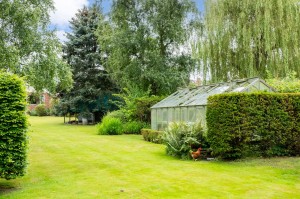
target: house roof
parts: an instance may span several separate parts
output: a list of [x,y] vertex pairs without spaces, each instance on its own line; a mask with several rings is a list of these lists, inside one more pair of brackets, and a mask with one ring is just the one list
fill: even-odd
[[207,100],[209,96],[216,94],[226,93],[233,92],[248,92],[249,90],[254,91],[262,91],[267,90],[272,92],[276,92],[273,88],[265,83],[265,81],[257,77],[252,78],[233,80],[229,82],[225,82],[207,85],[200,86],[195,88],[186,88],[180,89],[163,100],[151,107],[152,108],[180,107],[189,106],[202,106],[207,105]]

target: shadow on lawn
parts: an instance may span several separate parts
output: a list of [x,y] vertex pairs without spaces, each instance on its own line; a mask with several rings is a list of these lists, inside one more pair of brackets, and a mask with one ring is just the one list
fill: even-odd
[[11,184],[6,182],[0,182],[0,196],[3,195],[19,190],[19,188],[15,187]]

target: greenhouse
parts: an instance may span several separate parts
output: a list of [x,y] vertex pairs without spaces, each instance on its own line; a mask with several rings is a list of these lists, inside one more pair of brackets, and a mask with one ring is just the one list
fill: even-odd
[[271,86],[267,85],[265,81],[261,79],[256,77],[254,78],[235,80],[228,82],[219,83],[207,85],[200,86],[195,88],[186,88],[180,89],[163,100],[151,107],[151,128],[155,130],[164,130],[170,123],[182,121],[190,123],[201,122],[204,127],[206,126],[206,112],[207,98],[212,95],[217,94],[235,92],[255,92],[259,91],[276,92]]

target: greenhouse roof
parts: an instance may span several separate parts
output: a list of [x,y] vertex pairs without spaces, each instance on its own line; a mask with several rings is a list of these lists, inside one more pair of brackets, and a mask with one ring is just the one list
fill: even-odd
[[[168,107],[189,106],[199,106],[207,104],[207,98],[212,95],[217,94],[233,92],[248,92],[251,87],[253,91],[266,90],[267,87],[269,91],[275,91],[274,89],[265,83],[261,78],[255,77],[256,78],[243,79],[235,80],[228,82],[219,83],[207,85],[200,86],[196,88],[186,88],[180,89],[163,100],[159,102],[150,108],[164,108]],[[260,88],[259,84],[263,84],[262,88]]]

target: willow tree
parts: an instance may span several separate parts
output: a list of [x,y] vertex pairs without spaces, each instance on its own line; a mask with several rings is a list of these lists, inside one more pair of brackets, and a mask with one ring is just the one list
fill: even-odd
[[241,78],[255,76],[266,78],[268,70],[273,77],[283,77],[291,71],[295,71],[300,75],[300,5],[298,0],[270,0],[266,1],[256,0],[212,0],[207,2],[206,6],[205,27],[206,29],[202,39],[201,47],[198,52],[202,63],[202,69],[205,75],[213,81],[227,80],[233,78]]

